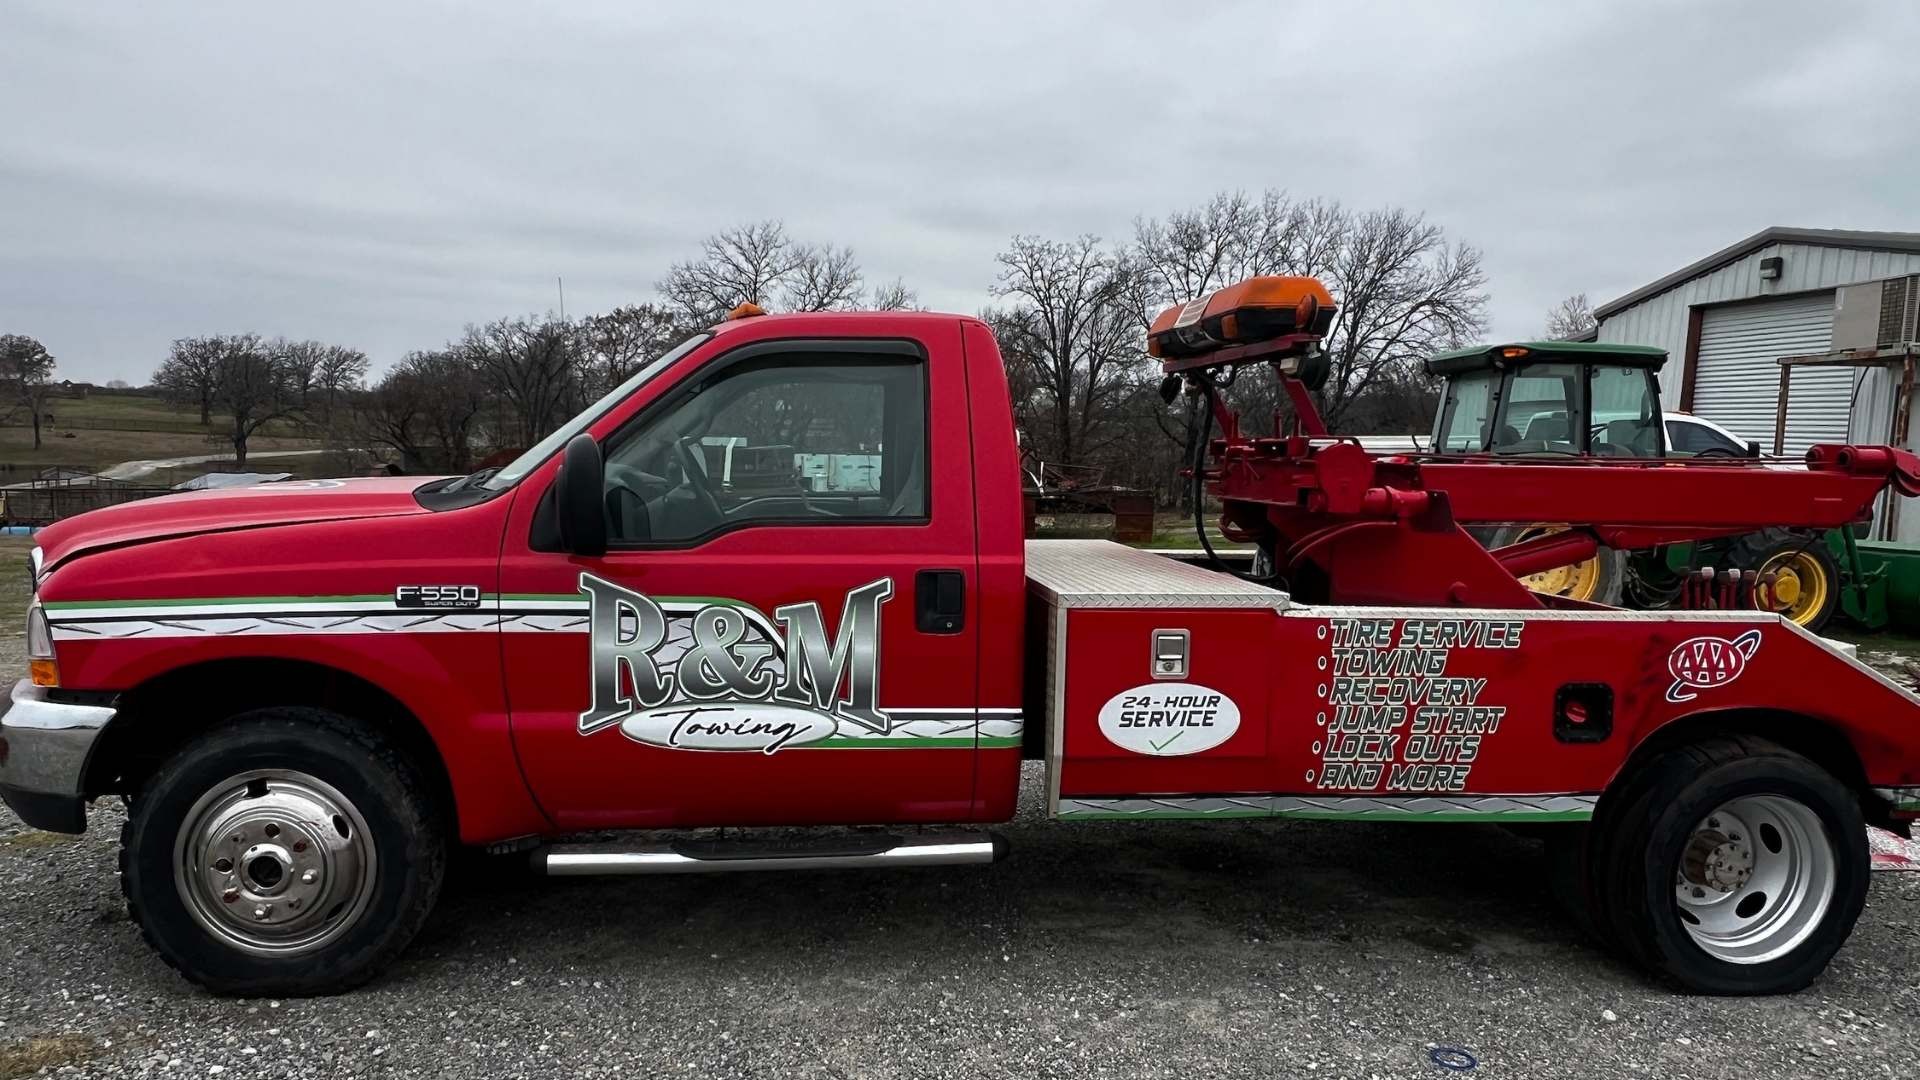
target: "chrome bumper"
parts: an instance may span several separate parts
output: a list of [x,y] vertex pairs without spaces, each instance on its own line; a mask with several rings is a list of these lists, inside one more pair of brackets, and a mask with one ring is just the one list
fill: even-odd
[[79,833],[85,829],[85,800],[82,783],[86,762],[101,731],[117,712],[112,706],[78,704],[49,700],[48,691],[23,679],[15,684],[0,720],[0,798],[28,825],[49,831]]

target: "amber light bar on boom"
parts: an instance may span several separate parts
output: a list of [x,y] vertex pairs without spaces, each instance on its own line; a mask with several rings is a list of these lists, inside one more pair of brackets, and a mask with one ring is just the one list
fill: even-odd
[[[1316,278],[1299,276],[1260,276],[1232,285],[1183,305],[1170,306],[1155,319],[1148,333],[1148,351],[1169,372],[1194,367],[1197,360],[1229,350],[1261,353],[1264,358],[1276,359],[1306,351],[1328,333],[1337,308],[1331,294]],[[1250,346],[1272,346],[1256,350]]]

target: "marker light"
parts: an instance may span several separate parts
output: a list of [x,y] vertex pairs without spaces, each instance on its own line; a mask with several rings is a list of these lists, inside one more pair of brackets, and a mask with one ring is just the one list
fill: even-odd
[[758,305],[750,302],[743,302],[729,311],[725,317],[724,321],[733,321],[753,317],[762,316],[766,314],[765,310]]
[[1330,328],[1337,307],[1330,293],[1316,278],[1296,276],[1258,276],[1182,305],[1167,308],[1155,319],[1148,334],[1148,353],[1157,358],[1177,358],[1199,355],[1233,345],[1252,344],[1292,335],[1324,336]]
[[59,686],[59,680],[50,627],[43,608],[37,601],[30,604],[27,614],[26,641],[30,675],[32,684],[38,686]]

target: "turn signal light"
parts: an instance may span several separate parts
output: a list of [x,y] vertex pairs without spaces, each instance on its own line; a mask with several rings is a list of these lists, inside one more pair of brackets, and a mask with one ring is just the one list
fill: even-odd
[[1329,330],[1337,308],[1331,294],[1316,278],[1300,276],[1258,276],[1181,305],[1169,307],[1155,319],[1148,333],[1148,352],[1153,357],[1171,359],[1195,356],[1230,346],[1252,344],[1294,335],[1324,336]]
[[36,658],[29,661],[29,668],[30,678],[33,685],[43,687],[56,687],[60,686],[57,663],[51,658],[41,659]]

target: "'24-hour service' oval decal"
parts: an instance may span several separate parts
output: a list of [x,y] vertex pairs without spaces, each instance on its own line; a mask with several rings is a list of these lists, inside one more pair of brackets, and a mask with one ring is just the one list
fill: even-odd
[[1241,713],[1234,701],[1218,691],[1192,683],[1170,682],[1133,687],[1109,699],[1099,713],[1099,726],[1107,739],[1123,749],[1151,756],[1179,756],[1197,753],[1219,746],[1237,732]]

